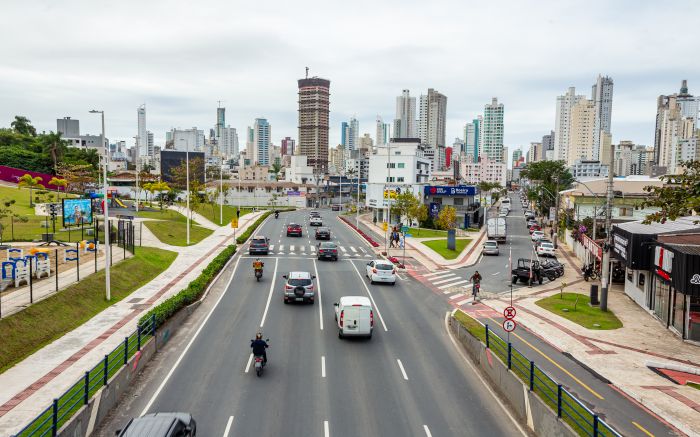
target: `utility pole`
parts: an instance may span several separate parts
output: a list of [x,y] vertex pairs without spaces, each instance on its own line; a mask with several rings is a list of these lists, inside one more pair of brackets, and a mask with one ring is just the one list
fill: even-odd
[[[387,205],[388,203],[386,223],[387,223],[385,234],[385,250],[388,255],[388,246],[389,226],[391,222],[391,190],[387,188],[386,189],[387,185],[385,183],[385,192],[387,196]],[[387,183],[390,183],[391,178],[390,175],[391,164],[390,153],[390,141],[387,145]]]
[[559,192],[559,174],[557,174],[556,177],[555,201],[555,209],[554,228],[554,232],[553,245],[556,250],[558,246],[558,238],[559,216],[559,208],[560,206],[559,201],[560,197]]
[[110,154],[109,149],[109,145],[105,143],[105,125],[104,110],[91,110],[90,113],[99,113],[101,116],[101,125],[102,129],[101,134],[101,141],[104,148],[104,168],[103,166],[104,176],[103,182],[104,194],[103,200],[104,208],[104,229],[105,263],[105,297],[107,301],[111,300],[110,262],[111,258],[110,234],[111,228],[109,218],[108,185],[108,166]]
[[609,284],[610,259],[612,210],[614,195],[613,191],[614,177],[613,167],[614,157],[614,148],[611,144],[610,151],[609,171],[607,191],[605,228],[606,234],[606,240],[603,249],[603,261],[601,279],[601,290],[600,307],[602,311],[607,311],[608,294]]

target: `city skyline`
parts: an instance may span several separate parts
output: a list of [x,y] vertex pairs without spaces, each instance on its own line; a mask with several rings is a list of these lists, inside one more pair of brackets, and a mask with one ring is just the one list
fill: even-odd
[[[132,110],[145,102],[148,108],[148,130],[153,132],[156,145],[163,145],[166,132],[175,127],[198,126],[206,131],[215,126],[217,100],[226,102],[228,124],[242,133],[251,119],[264,113],[278,132],[272,140],[276,145],[285,135],[297,139],[296,80],[308,65],[312,74],[334,81],[328,138],[331,147],[340,141],[340,122],[356,114],[363,131],[374,135],[377,114],[387,121],[395,119],[395,98],[406,88],[417,97],[434,87],[450,99],[446,123],[446,138],[462,137],[464,125],[483,111],[483,105],[496,96],[506,107],[504,144],[511,149],[537,141],[555,126],[553,100],[571,85],[584,90],[599,73],[615,79],[615,102],[611,130],[613,144],[627,139],[638,144],[653,144],[657,97],[675,92],[681,79],[688,79],[691,90],[699,88],[700,60],[686,56],[682,47],[665,43],[646,30],[673,13],[652,5],[632,9],[626,1],[599,12],[594,7],[581,9],[578,20],[561,21],[550,17],[565,16],[561,4],[547,3],[548,16],[533,16],[527,27],[528,41],[513,41],[506,34],[493,42],[505,51],[500,56],[465,42],[483,35],[487,24],[474,19],[474,25],[451,38],[414,36],[398,24],[390,22],[379,43],[366,36],[344,42],[340,32],[329,31],[328,39],[314,42],[324,56],[308,55],[309,43],[295,29],[283,38],[254,30],[262,18],[246,6],[232,29],[194,29],[184,38],[180,32],[151,23],[127,38],[114,39],[97,31],[97,24],[89,21],[79,30],[69,30],[73,21],[102,15],[98,5],[88,13],[80,11],[81,1],[60,9],[45,1],[30,5],[7,5],[3,14],[9,19],[0,34],[5,40],[20,30],[21,16],[31,9],[39,25],[56,35],[49,42],[40,35],[29,35],[9,48],[7,60],[0,70],[0,121],[7,126],[15,115],[26,115],[40,131],[56,130],[55,119],[68,116],[81,121],[83,133],[99,133],[98,121],[87,116],[87,110],[97,107],[105,110],[108,138],[132,144],[138,132]],[[205,71],[194,67],[207,56],[213,39],[233,41],[225,56]],[[391,59],[403,53],[422,54],[436,63],[449,64],[451,68],[439,74],[417,61],[395,66]],[[449,24],[468,6],[449,1],[427,24],[432,28]],[[146,5],[141,20],[152,14],[163,14],[162,19],[181,20],[183,12],[162,9],[163,2]],[[457,56],[468,47],[474,56],[490,62],[490,70],[472,69]],[[292,22],[298,13],[283,4],[274,6],[271,22],[278,23]],[[115,27],[135,18],[118,12],[104,15],[101,26]],[[515,18],[522,5],[513,2],[511,14],[501,17],[514,33],[526,26]],[[90,55],[95,68],[75,70],[74,59],[82,53]],[[391,12],[390,5],[378,5],[372,19],[386,24]],[[594,20],[601,30],[581,41],[576,35]],[[486,16],[493,7],[486,5],[469,6],[471,17]],[[326,49],[335,45],[348,49],[341,52],[353,62],[341,62]],[[198,13],[201,20],[216,16],[216,7],[204,7]],[[332,26],[350,26],[358,16],[351,14]],[[700,6],[687,1],[683,9],[691,15],[700,11]],[[177,72],[172,71],[174,53],[184,58]],[[627,24],[623,30],[611,17],[624,14]],[[543,73],[540,67],[555,58],[557,67]],[[420,12],[411,5],[402,14],[413,16]],[[362,66],[369,61],[378,67],[367,72]],[[236,72],[229,68],[231,62],[245,67]],[[558,31],[562,36],[554,40],[547,36]],[[700,32],[685,29],[691,39]],[[139,45],[145,37],[154,39],[143,46]],[[263,57],[260,48],[272,51]],[[662,66],[657,61],[661,55],[665,60]],[[146,68],[132,68],[145,62]],[[574,41],[578,50],[569,50]],[[595,57],[581,55],[595,52]]]

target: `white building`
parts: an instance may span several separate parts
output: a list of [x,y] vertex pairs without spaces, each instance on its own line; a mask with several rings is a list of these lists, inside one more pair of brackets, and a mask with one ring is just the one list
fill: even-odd
[[307,156],[303,155],[291,155],[290,164],[285,173],[285,181],[298,184],[315,183],[313,167],[309,166],[307,160]]
[[483,157],[475,163],[470,155],[465,155],[465,159],[460,162],[460,175],[463,181],[467,184],[475,185],[482,181],[494,183],[499,183],[505,187],[507,179],[507,163],[492,160],[487,157]]
[[264,165],[270,165],[270,149],[271,127],[266,118],[256,118],[253,129],[253,158],[255,164]]
[[686,141],[697,137],[698,118],[699,114],[700,97],[694,97],[688,93],[687,81],[683,80],[680,93],[666,96],[659,96],[657,103],[657,111],[655,137],[654,152],[655,163],[659,166],[666,168],[668,174],[680,173],[680,162],[682,156],[688,157],[694,155],[694,142]]
[[483,117],[480,115],[470,123],[466,124],[464,129],[465,141],[465,153],[472,157],[472,162],[478,161],[481,136],[483,121]]
[[416,134],[417,134],[415,126],[416,118],[416,97],[410,97],[410,90],[404,89],[401,96],[396,97],[396,116],[394,123],[393,133],[395,138],[416,138]]
[[348,176],[352,175],[353,179],[359,174],[361,179],[367,179],[369,174],[369,164],[370,160],[368,157],[361,156],[354,158],[348,159],[345,164],[346,174]]
[[171,130],[171,134],[174,150],[179,151],[186,151],[188,147],[190,151],[204,151],[205,143],[205,138],[204,131],[194,127],[190,129],[178,129],[174,128]]
[[538,142],[531,142],[526,158],[526,162],[528,163],[540,161],[543,153],[542,150],[542,143]]
[[590,178],[607,177],[608,175],[609,166],[597,160],[576,160],[574,164],[568,168],[575,179],[586,178]]
[[236,129],[229,126],[227,127],[219,127],[219,151],[222,156],[226,159],[230,159],[239,154],[239,148],[238,137]]
[[504,105],[498,102],[497,98],[494,97],[491,104],[485,105],[482,129],[480,134],[479,157],[487,157],[491,160],[499,162],[506,162],[507,156],[504,157]]
[[421,199],[423,187],[428,183],[430,176],[430,160],[424,156],[424,149],[416,139],[403,139],[393,138],[386,147],[376,147],[376,154],[370,155],[366,201],[366,206],[372,208],[378,221],[384,221],[387,217],[387,210],[390,199],[400,193],[409,191]]
[[[596,119],[596,108],[594,100],[581,99],[575,104],[571,110],[570,119],[569,142],[566,161],[567,165],[571,166],[578,160],[585,160],[592,159],[596,142],[594,139],[595,133],[594,126]],[[597,150],[594,155],[599,155]],[[600,137],[596,143],[600,143]]]
[[595,109],[595,115],[593,129],[593,149],[591,159],[601,159],[602,133],[611,134],[611,120],[613,92],[613,81],[610,77],[599,75],[596,82],[592,87],[592,96],[591,98],[594,103]]
[[390,128],[390,124],[384,123],[382,118],[379,116],[377,116],[376,125],[376,143],[378,146],[387,144],[391,137]]
[[441,169],[445,169],[446,125],[446,109],[447,97],[433,89],[429,88],[428,94],[420,96],[420,102],[418,132],[421,143],[435,149],[435,158],[437,162],[433,164],[433,168]]
[[585,96],[575,94],[575,87],[570,87],[566,94],[557,97],[556,102],[556,111],[554,137],[554,150],[553,159],[568,162],[569,147],[570,143],[571,123],[571,115],[574,107],[580,100],[585,100]]
[[[225,203],[229,205],[244,206],[284,206],[302,208],[307,206],[307,198],[314,188],[305,184],[301,184],[289,182],[261,181],[254,182],[246,181],[227,180],[223,182],[227,187],[225,198]],[[213,190],[218,188],[218,183],[211,184],[209,189]]]
[[631,141],[621,141],[619,145],[615,146],[615,154],[614,167],[616,176],[643,175],[647,174],[647,163],[653,162],[653,147],[641,145],[636,145]]
[[144,104],[137,108],[137,122],[138,126],[137,135],[137,142],[138,152],[140,156],[152,156],[152,147],[149,154],[148,139],[148,134],[146,124],[146,105]]

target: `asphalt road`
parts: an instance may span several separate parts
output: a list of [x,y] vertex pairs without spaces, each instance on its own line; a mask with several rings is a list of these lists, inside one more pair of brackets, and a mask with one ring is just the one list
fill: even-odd
[[[245,248],[236,257],[230,283],[215,289],[166,348],[159,353],[96,435],[111,436],[132,417],[154,411],[183,411],[192,413],[197,421],[199,436],[266,436],[492,436],[519,435],[519,431],[449,339],[444,326],[445,313],[451,308],[445,300],[409,277],[403,277],[394,285],[370,285],[364,275],[365,264],[373,257],[371,247],[327,210],[322,213],[325,225],[332,227],[333,239],[341,248],[339,262],[317,261],[310,247],[316,242],[309,238],[308,211],[282,213],[279,219],[269,218],[258,233],[270,237],[274,255],[266,256],[263,281],[256,283]],[[369,296],[375,305],[375,330],[372,340],[338,339],[332,304],[345,294]],[[284,305],[281,294],[282,274],[297,270],[315,273],[318,299],[314,305]],[[250,354],[249,342],[261,325],[264,337],[270,338],[269,362],[261,379],[249,368]],[[283,225],[288,221],[302,222],[304,237],[285,237]],[[231,271],[221,276],[226,282]]]

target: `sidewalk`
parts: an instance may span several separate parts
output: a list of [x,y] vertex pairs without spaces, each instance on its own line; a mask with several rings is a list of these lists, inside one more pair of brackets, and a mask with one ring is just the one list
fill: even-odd
[[[518,321],[539,337],[562,352],[568,352],[578,360],[608,379],[617,388],[688,435],[700,435],[700,391],[691,387],[678,385],[656,373],[646,366],[652,363],[668,363],[696,369],[700,369],[700,347],[684,342],[667,330],[652,316],[627,297],[620,286],[614,284],[610,291],[608,306],[623,323],[623,327],[615,330],[590,330],[556,315],[536,305],[535,301],[559,293],[558,286],[562,281],[566,283],[565,291],[588,295],[591,283],[583,281],[577,268],[568,268],[562,278],[548,287],[520,288],[514,301]],[[483,299],[482,303],[501,314],[509,302],[506,296],[495,299]],[[574,256],[565,245],[561,245],[562,254],[568,258],[569,266],[577,266]]]
[[[158,303],[184,288],[190,281],[194,280],[224,246],[231,244],[234,231],[230,226],[217,227],[214,233],[197,244],[187,247],[169,247],[179,254],[170,267],[148,284],[135,291],[127,298],[103,311],[78,328],[38,351],[20,363],[0,375],[0,435],[9,435],[18,431],[51,403],[52,399],[62,394],[83,375],[86,370],[91,368],[129,334],[135,330],[139,317]],[[243,231],[264,212],[260,211],[241,217],[239,232]]]

